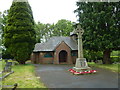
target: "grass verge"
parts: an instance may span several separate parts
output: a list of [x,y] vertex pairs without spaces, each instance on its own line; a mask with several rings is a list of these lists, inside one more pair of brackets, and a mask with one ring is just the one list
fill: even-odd
[[0,61],[0,73],[2,70],[2,61]]
[[108,69],[114,72],[119,72],[120,74],[120,70],[118,69],[120,64],[97,64],[93,62],[88,62],[88,65],[91,66],[95,66],[96,67]]
[[0,72],[2,72],[3,68],[3,67],[5,64],[4,60],[1,60],[0,63]]
[[37,77],[35,76],[34,67],[32,64],[28,64],[24,65],[16,65],[12,67],[12,68],[14,72],[14,73],[9,76],[2,81],[2,85],[5,86],[7,86],[14,85],[16,82],[18,85],[17,89],[18,88],[46,88],[43,83],[39,81],[40,77]]

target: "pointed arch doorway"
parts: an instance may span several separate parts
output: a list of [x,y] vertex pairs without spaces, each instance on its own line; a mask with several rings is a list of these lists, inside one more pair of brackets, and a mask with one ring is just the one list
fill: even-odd
[[59,56],[59,63],[62,63],[67,62],[67,56],[68,56],[66,51],[65,50],[61,50],[63,51],[60,51]]

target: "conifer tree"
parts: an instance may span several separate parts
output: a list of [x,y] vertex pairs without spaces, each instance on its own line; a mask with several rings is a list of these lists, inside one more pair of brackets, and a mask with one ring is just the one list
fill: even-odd
[[103,53],[103,63],[105,64],[109,64],[110,62],[110,54],[112,50],[120,50],[120,23],[119,19],[120,13],[120,2],[77,2],[77,4],[78,8],[75,11],[77,14],[79,18],[79,21],[82,27],[83,29],[84,27],[85,32],[83,36],[84,43],[84,47],[87,49],[97,51],[102,51]]
[[4,30],[4,45],[12,56],[13,56],[15,60],[19,62],[21,64],[25,64],[25,61],[29,59],[30,57],[30,55],[34,47],[35,41],[36,40],[35,37],[34,22],[31,8],[27,0],[13,0],[12,6],[11,6],[9,11],[8,16],[7,22]]

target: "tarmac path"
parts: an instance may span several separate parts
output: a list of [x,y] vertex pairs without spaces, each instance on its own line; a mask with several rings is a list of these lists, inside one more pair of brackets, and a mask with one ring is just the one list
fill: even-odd
[[92,69],[99,71],[95,74],[81,75],[74,75],[71,73],[67,71],[73,67],[73,65],[60,65],[44,64],[35,64],[36,69],[35,72],[36,70],[36,75],[41,78],[39,79],[49,88],[118,88],[118,73],[112,72],[109,70],[98,68],[93,67]]

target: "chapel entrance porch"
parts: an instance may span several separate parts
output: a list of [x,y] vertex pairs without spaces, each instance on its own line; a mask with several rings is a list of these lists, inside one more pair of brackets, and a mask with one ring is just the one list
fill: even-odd
[[65,50],[61,50],[63,51],[60,51],[59,56],[59,63],[66,63],[67,61],[67,56],[68,56],[66,51]]

